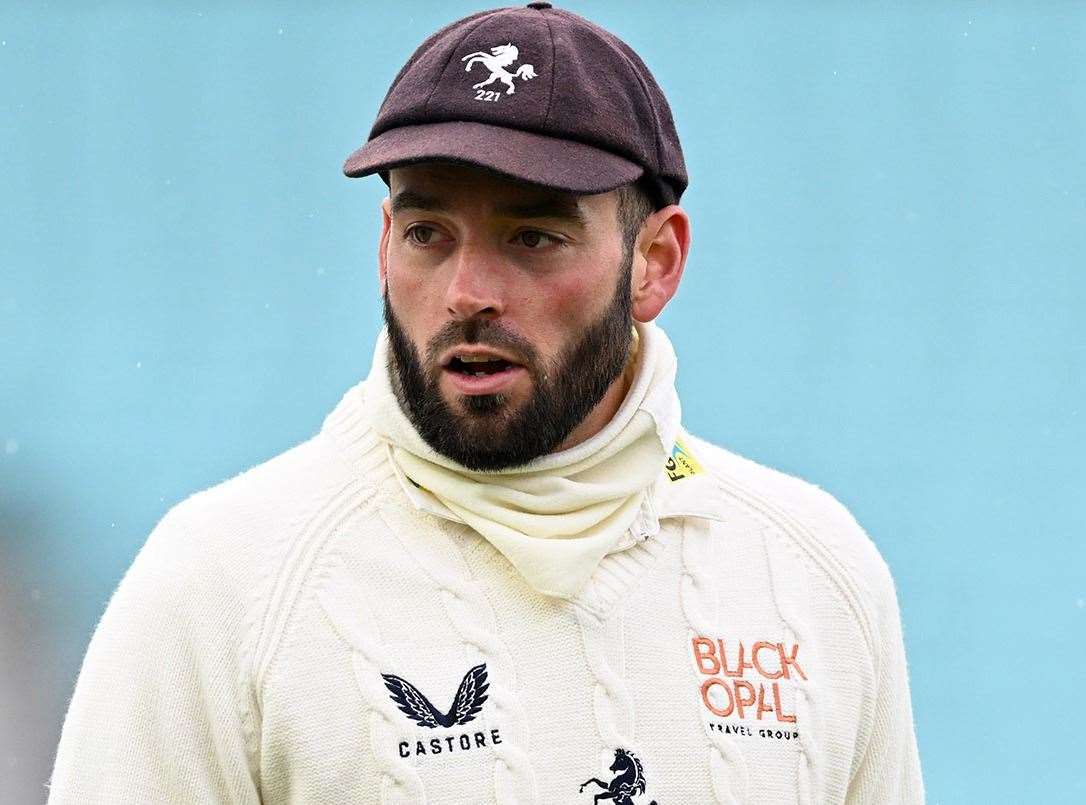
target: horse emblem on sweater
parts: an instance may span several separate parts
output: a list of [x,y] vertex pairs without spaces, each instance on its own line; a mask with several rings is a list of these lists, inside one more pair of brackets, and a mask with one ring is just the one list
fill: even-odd
[[485,664],[481,664],[470,669],[463,678],[450,709],[447,713],[442,713],[414,686],[403,678],[390,674],[381,674],[392,699],[403,713],[422,726],[435,729],[439,727],[447,728],[468,723],[474,719],[487,699],[487,673]]
[[[609,769],[616,775],[608,784],[596,778],[591,778],[580,786],[579,792],[583,793],[586,786],[593,782],[604,790],[594,796],[594,805],[606,800],[611,800],[614,805],[636,805],[633,798],[645,793],[646,783],[641,762],[633,753],[618,747],[615,751],[615,759]],[[658,805],[654,799],[649,805]]]
[[536,77],[536,73],[532,64],[522,64],[513,74],[504,69],[510,66],[519,58],[519,50],[515,45],[508,43],[491,48],[489,53],[480,51],[474,52],[462,58],[461,62],[466,62],[465,71],[470,72],[475,64],[482,63],[490,72],[490,76],[485,80],[473,85],[473,89],[479,89],[499,80],[507,87],[506,94],[511,94],[515,92],[514,78],[520,78],[526,80]]

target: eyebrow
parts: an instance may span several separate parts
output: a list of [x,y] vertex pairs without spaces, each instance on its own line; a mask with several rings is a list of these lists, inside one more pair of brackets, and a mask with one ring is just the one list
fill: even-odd
[[[550,218],[564,220],[583,228],[587,228],[587,219],[574,196],[552,196],[531,201],[500,205],[496,209],[497,214],[520,219]],[[409,190],[404,190],[397,193],[391,203],[391,210],[393,214],[409,209],[437,212],[449,212],[448,205],[440,198]]]
[[409,190],[404,190],[397,193],[391,203],[391,210],[393,214],[409,209],[414,209],[426,211],[443,212],[447,211],[446,205],[442,203],[440,199]]

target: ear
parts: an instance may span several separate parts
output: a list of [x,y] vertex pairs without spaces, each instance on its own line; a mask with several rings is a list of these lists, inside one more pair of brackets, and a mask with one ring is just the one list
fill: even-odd
[[388,248],[391,226],[390,197],[386,197],[381,203],[382,219],[382,229],[379,241],[378,252],[378,261],[380,290],[382,297],[386,293],[387,285],[388,253]]
[[648,216],[642,226],[635,250],[631,294],[631,312],[636,321],[647,322],[656,318],[677,291],[690,246],[690,221],[684,210],[677,205],[670,205],[655,212]]

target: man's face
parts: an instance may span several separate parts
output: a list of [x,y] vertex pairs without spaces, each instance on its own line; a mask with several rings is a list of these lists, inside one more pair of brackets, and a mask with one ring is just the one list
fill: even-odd
[[518,466],[558,448],[600,401],[624,368],[631,340],[630,273],[632,255],[624,254],[614,193],[580,197],[519,184],[480,170],[443,164],[429,164],[391,170],[381,243],[385,318],[390,336],[392,384],[413,426],[436,451],[474,470],[490,470]]

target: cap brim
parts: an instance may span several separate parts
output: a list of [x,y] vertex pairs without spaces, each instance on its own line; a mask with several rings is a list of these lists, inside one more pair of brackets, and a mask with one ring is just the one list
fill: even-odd
[[612,153],[586,144],[525,131],[470,121],[451,121],[399,127],[386,131],[366,143],[349,156],[343,166],[343,173],[350,177],[361,177],[399,167],[429,161],[446,161],[486,168],[520,181],[578,194],[603,193],[634,181],[644,172],[642,166]]

